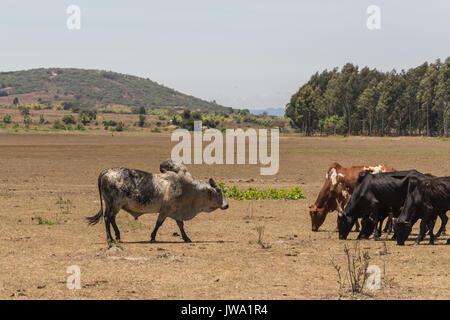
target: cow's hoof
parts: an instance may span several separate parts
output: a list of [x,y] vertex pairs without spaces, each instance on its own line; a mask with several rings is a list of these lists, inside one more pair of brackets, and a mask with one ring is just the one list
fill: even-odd
[[156,241],[153,237],[151,240],[150,238],[150,243],[156,243]]
[[192,241],[188,238],[184,238],[183,240],[187,243],[191,243]]

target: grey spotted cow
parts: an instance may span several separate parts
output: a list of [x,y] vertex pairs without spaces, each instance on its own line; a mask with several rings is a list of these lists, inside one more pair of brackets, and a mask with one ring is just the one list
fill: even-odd
[[[212,178],[206,183],[193,179],[184,165],[176,163],[169,159],[160,164],[161,173],[155,174],[133,169],[123,168],[113,168],[107,169],[100,173],[98,180],[98,185],[100,196],[101,209],[96,215],[87,218],[89,225],[97,224],[103,215],[104,217],[108,242],[112,240],[110,225],[114,228],[116,240],[120,240],[120,233],[115,220],[117,214],[122,208],[137,219],[140,215],[148,213],[159,213],[155,227],[151,235],[151,242],[155,242],[155,238],[158,230],[168,216],[177,222],[184,242],[191,242],[184,230],[184,225],[183,221],[193,219],[199,212],[210,212],[219,208],[223,210],[228,209],[228,204],[222,190]],[[102,197],[105,203],[105,211],[103,211]]]

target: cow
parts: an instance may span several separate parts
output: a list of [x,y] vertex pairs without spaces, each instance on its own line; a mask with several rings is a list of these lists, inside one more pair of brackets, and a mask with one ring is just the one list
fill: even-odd
[[[120,232],[115,220],[117,214],[122,209],[131,214],[136,219],[140,216],[147,213],[159,213],[154,230],[151,234],[150,242],[155,242],[157,232],[167,217],[174,219],[177,223],[184,241],[191,242],[184,229],[184,221],[192,219],[200,212],[209,212],[219,209],[226,210],[229,206],[222,190],[212,178],[206,183],[194,179],[183,165],[167,160],[161,164],[160,169],[162,173],[154,174],[139,170],[120,167],[107,169],[101,172],[98,178],[98,185],[101,207],[99,212],[95,215],[87,218],[89,225],[97,224],[103,215],[104,217],[107,238],[109,242],[113,241],[110,229],[110,224],[114,228],[116,241],[120,241]],[[106,204],[104,212],[102,198]]]
[[[418,237],[414,243],[419,244],[425,237],[426,229],[430,230],[430,244],[434,244],[433,228],[437,215],[447,220],[446,211],[450,209],[450,177],[426,178],[427,179],[410,178],[408,189],[408,194],[402,211],[398,218],[393,220],[394,224],[394,229],[397,235],[397,245],[403,245],[411,232],[413,226],[418,219],[422,219],[420,226],[420,232]],[[439,236],[442,229],[442,225],[437,235],[435,236]],[[450,239],[448,239],[446,244],[450,244]]]
[[354,223],[357,218],[363,218],[363,227],[357,239],[368,238],[373,230],[374,238],[379,238],[381,230],[377,230],[376,226],[386,218],[390,210],[394,211],[394,216],[399,214],[406,198],[409,180],[411,176],[425,177],[423,174],[415,170],[409,170],[407,171],[400,171],[375,174],[370,174],[366,171],[361,171],[358,176],[355,189],[348,204],[344,209],[338,207],[338,221],[339,239],[346,239]]
[[[346,168],[342,167],[339,163],[334,162],[329,167],[326,174],[324,183],[314,204],[309,207],[312,226],[312,231],[318,231],[319,227],[323,224],[328,213],[337,210],[337,204],[343,207],[348,203],[353,192],[359,174],[363,169],[373,174],[384,172],[391,172],[396,170],[393,167],[383,164],[378,165],[354,166]],[[359,225],[357,220],[356,223],[356,230],[359,231]]]

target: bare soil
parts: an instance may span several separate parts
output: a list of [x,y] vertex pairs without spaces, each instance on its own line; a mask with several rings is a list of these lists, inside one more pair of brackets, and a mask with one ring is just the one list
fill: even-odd
[[[346,269],[345,244],[353,248],[357,234],[353,231],[347,241],[339,241],[336,231],[336,214],[332,212],[319,232],[312,232],[308,206],[314,202],[330,163],[336,161],[345,166],[386,163],[398,169],[415,169],[441,176],[450,174],[450,142],[420,138],[305,138],[287,135],[280,138],[280,170],[276,176],[260,176],[259,166],[239,165],[188,165],[194,177],[203,180],[212,177],[229,185],[283,188],[302,186],[307,199],[295,201],[272,200],[262,201],[229,201],[230,209],[201,214],[186,223],[185,228],[193,243],[185,244],[178,235],[179,231],[175,221],[166,221],[157,235],[158,243],[148,243],[156,219],[156,215],[143,215],[137,222],[125,212],[119,212],[118,221],[123,243],[108,250],[103,222],[88,228],[84,217],[96,214],[100,206],[97,187],[97,178],[100,171],[108,167],[123,166],[157,172],[161,161],[170,157],[171,143],[169,134],[99,133],[93,134],[0,134],[0,299],[328,299],[353,298],[347,290],[339,290],[337,274],[329,258]],[[359,240],[360,248],[369,252],[371,264],[378,265],[382,273],[383,288],[356,295],[357,299],[450,299],[450,246],[444,244],[449,236],[442,236],[434,246],[427,245],[428,238],[419,246],[412,245],[419,229],[417,224],[406,246],[397,246],[394,241]],[[81,271],[81,290],[70,290],[66,287],[67,267],[78,265]],[[257,227],[264,227],[263,248],[258,242]],[[56,203],[61,199],[71,201],[70,205]]]

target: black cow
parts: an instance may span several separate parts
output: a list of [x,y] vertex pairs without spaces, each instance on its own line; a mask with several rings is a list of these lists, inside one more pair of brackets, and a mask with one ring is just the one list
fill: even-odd
[[[368,238],[372,232],[375,238],[379,237],[383,220],[388,216],[391,209],[396,217],[404,203],[407,194],[409,178],[413,176],[420,177],[424,177],[423,174],[415,170],[409,170],[407,171],[402,171],[383,173],[373,175],[369,174],[365,171],[361,171],[358,177],[356,186],[349,203],[345,210],[339,209],[338,219],[339,239],[346,239],[353,225],[357,218],[363,218],[362,223],[362,229],[357,239]],[[376,228],[379,223],[381,228]]]
[[[425,179],[411,178],[409,182],[408,193],[403,210],[397,219],[393,219],[394,225],[394,229],[397,235],[397,243],[402,246],[411,232],[413,225],[418,219],[422,219],[420,226],[420,234],[416,241],[417,244],[424,239],[427,228],[430,230],[430,244],[434,244],[433,228],[437,215],[444,216],[447,210],[450,210],[450,177],[442,177],[440,178],[427,178]],[[437,235],[440,235],[441,228]],[[450,238],[447,242],[448,245],[450,242]]]

